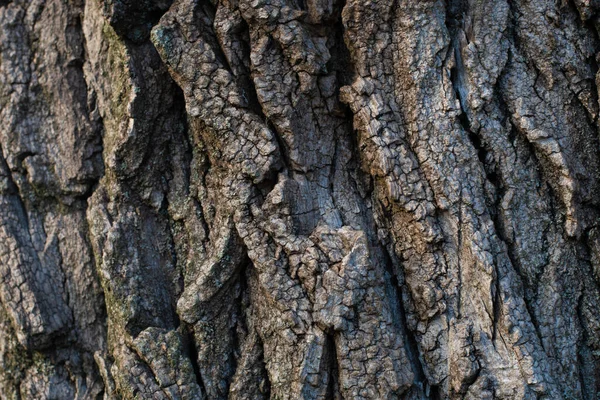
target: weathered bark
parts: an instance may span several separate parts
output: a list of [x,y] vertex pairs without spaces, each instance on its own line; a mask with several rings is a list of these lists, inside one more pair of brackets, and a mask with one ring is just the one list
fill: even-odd
[[600,2],[593,0],[142,0],[0,0],[0,398],[5,399],[597,399],[600,393],[600,134],[599,109]]

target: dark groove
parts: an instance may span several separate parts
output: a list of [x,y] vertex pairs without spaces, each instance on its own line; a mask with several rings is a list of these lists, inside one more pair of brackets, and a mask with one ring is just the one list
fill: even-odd
[[[289,155],[289,151],[286,146],[280,134],[277,129],[273,123],[269,118],[265,116],[264,124],[272,131],[273,135],[276,140],[278,146],[279,152],[280,157],[279,158],[283,165],[281,167],[288,171],[292,171]],[[272,177],[275,184],[277,181],[277,177],[276,175]],[[270,188],[274,187],[274,183]]]
[[339,370],[337,358],[337,354],[334,336],[330,333],[326,334],[326,338],[324,346],[327,352],[328,356],[327,365],[328,363],[328,375],[329,377],[325,397],[326,400],[336,400],[343,399],[342,395],[339,389]]
[[[488,156],[489,150],[478,134],[471,129],[471,124],[467,112],[467,99],[463,98],[461,91],[463,84],[463,68],[461,56],[456,38],[452,37],[455,57],[455,65],[451,70],[451,75],[450,79],[461,108],[461,113],[458,117],[459,122],[467,134],[470,141],[477,154],[478,159],[487,179],[495,189],[494,203],[487,206],[498,237],[506,246],[508,255],[513,265],[516,260],[512,247],[509,242],[502,236],[503,228],[498,213],[499,204],[505,191],[504,185],[501,178],[498,174],[496,166],[488,165]],[[501,291],[500,282],[501,276],[499,266],[494,262],[495,277],[494,282],[494,292],[492,300],[493,309],[492,322],[492,342],[495,342],[497,334],[497,326],[501,313]],[[458,30],[466,6],[459,0],[457,4],[451,1],[447,10],[448,25],[451,32]],[[460,268],[460,251],[462,235],[459,227],[458,263]],[[459,226],[462,212],[462,204],[460,204],[459,213]],[[462,282],[459,269],[459,286],[462,286]]]
[[[579,370],[579,380],[583,397],[584,398],[593,398],[594,393],[590,393],[590,389],[586,383],[586,378],[584,374],[584,370],[586,366],[586,363],[583,358],[582,352],[587,350],[589,352],[586,345],[587,339],[587,331],[584,317],[582,313],[582,303],[584,296],[582,292],[578,299],[576,309],[577,316],[580,324],[582,328],[582,339],[578,346],[577,357],[577,361],[579,365],[578,372]],[[584,289],[585,291],[585,284]]]
[[[381,252],[384,259],[383,263],[391,284],[393,302],[392,307],[398,311],[398,324],[402,335],[404,339],[404,346],[413,371],[415,375],[415,382],[421,389],[427,385],[427,380],[419,355],[418,343],[413,332],[409,329],[406,315],[407,315],[402,298],[405,287],[398,278],[397,274],[401,274],[399,265],[395,267],[392,257],[384,247]],[[394,272],[395,268],[399,272]]]
[[94,193],[99,186],[100,180],[102,177],[100,176],[88,183],[88,188],[82,193],[75,196],[74,195],[75,199],[79,200],[85,203],[87,203],[87,201]]
[[[562,4],[573,13],[576,15],[575,21],[578,29],[585,31],[586,35],[593,37],[595,47],[594,54],[587,58],[587,64],[590,68],[592,77],[589,81],[591,85],[591,93],[593,105],[599,106],[598,88],[596,82],[596,78],[599,68],[596,56],[600,51],[600,37],[594,21],[599,17],[597,12],[589,19],[583,20],[576,5],[573,0],[565,0]],[[577,102],[581,107],[589,125],[593,132],[595,137],[598,138],[600,132],[597,124],[600,112],[600,108],[596,108],[597,115],[594,117],[588,110],[587,106],[580,100],[579,95],[569,86],[569,88],[577,100]],[[597,7],[597,4],[591,3],[589,7]]]
[[[498,214],[499,204],[506,189],[498,167],[493,165],[488,165],[488,150],[478,134],[471,130],[471,125],[466,108],[466,101],[461,94],[462,76],[463,67],[459,49],[454,37],[452,41],[455,48],[455,60],[456,66],[451,69],[451,82],[454,89],[462,111],[458,118],[461,125],[468,135],[470,141],[476,152],[487,180],[492,184],[495,189],[494,203],[488,206],[497,237],[505,244],[509,260],[526,285],[527,280],[522,278],[522,269],[510,241],[503,234],[504,230],[503,223]],[[495,261],[494,266],[495,275],[494,285],[492,325],[492,339],[494,343],[497,337],[498,323],[501,316],[501,303],[502,299],[500,282],[501,276],[499,267]],[[448,23],[449,30],[458,29],[457,13],[464,12],[464,7],[448,11],[447,16],[451,19]],[[536,318],[529,301],[524,301],[534,327],[541,344],[543,348],[542,336]],[[502,98],[496,90],[497,97]],[[449,7],[455,3],[451,1]],[[460,234],[459,236],[459,248],[460,246]]]
[[[200,2],[202,4],[197,4],[194,11],[196,15],[197,22],[200,26],[201,37],[204,39],[213,51],[215,55],[218,64],[229,72],[231,76],[235,76],[227,58],[220,44],[214,28],[214,24],[216,12],[216,8],[208,1],[205,0]],[[207,18],[210,22],[210,24],[207,23]]]
[[[589,239],[590,231],[595,227],[589,227],[582,236],[581,245],[585,252],[585,256],[584,260],[586,263],[587,269],[586,267],[585,276],[589,277],[594,286],[596,293],[600,294],[600,280],[595,279],[595,275],[593,269],[591,261],[591,255],[592,251],[589,243],[590,237]],[[596,229],[600,229],[600,228],[596,227]]]
[[441,400],[445,397],[442,396],[440,387],[436,385],[432,385],[434,386],[429,386],[428,395],[430,400]]
[[[246,314],[249,318],[249,323],[257,316],[253,312],[257,310],[251,306],[253,294],[258,294],[252,289],[257,289],[258,281],[258,273],[251,261],[249,262],[246,267],[243,279],[248,287],[247,298],[242,300],[247,300],[246,306],[252,311]],[[255,331],[260,349],[260,356],[259,361],[260,361],[262,377],[266,385],[265,391],[263,393],[266,399],[271,397],[271,383],[269,374],[266,367],[266,363],[264,357],[264,345],[263,338],[257,330],[252,327]]]
[[[463,97],[462,91],[464,87],[463,77],[464,69],[462,62],[457,35],[458,30],[461,29],[463,23],[462,19],[467,10],[468,5],[461,0],[447,0],[446,9],[446,18],[445,22],[451,36],[450,45],[450,51],[453,51],[454,59],[454,65],[450,70],[450,80],[460,107],[461,111],[458,117],[458,121],[466,134],[472,146],[475,150],[483,171],[485,172],[485,163],[487,151],[483,145],[480,138],[471,128],[471,124],[469,119],[467,99]],[[460,292],[463,286],[461,253],[463,244],[462,221],[463,214],[462,183],[462,178],[459,181],[459,198],[458,211],[457,254],[458,284],[459,292],[457,298],[457,318],[461,318],[461,307],[462,297]]]
[[23,199],[20,193],[20,190],[18,186],[15,182],[12,176],[12,172],[9,167],[3,155],[3,149],[0,143],[0,172],[3,168],[6,172],[6,179],[8,183],[8,194],[14,196],[23,214],[26,232],[29,237],[31,236],[30,229],[30,225],[29,216]]
[[[251,66],[242,65],[242,75],[235,76],[238,86],[242,89],[242,94],[247,100],[250,110],[256,113],[264,120],[266,118],[262,110],[251,74]],[[244,59],[250,60],[251,49],[250,36],[250,28],[246,20],[242,18],[241,21],[241,30],[237,33],[236,37],[243,46],[242,50]]]
[[[600,282],[594,278],[594,274],[593,267],[591,263],[591,248],[589,243],[591,227],[582,236],[581,244],[584,255],[582,262],[586,266],[586,270],[582,271],[584,284],[583,285],[583,291],[578,300],[576,311],[582,331],[582,339],[578,349],[578,360],[581,384],[583,397],[593,399],[595,394],[599,399],[600,393],[600,354],[594,353],[588,344],[590,334],[589,330],[589,326],[583,313],[583,303],[586,293],[595,291],[598,296],[600,296]],[[588,358],[593,358],[585,360],[584,355]],[[592,327],[592,334],[594,333]]]
[[[496,278],[494,283],[495,285],[495,292],[493,298],[493,306],[492,337],[492,343],[495,343],[497,337],[497,333],[498,329],[497,330],[498,323],[500,319],[501,313],[501,309],[500,304],[502,299],[501,294],[500,280],[499,269],[496,263],[494,263],[494,267],[496,274]],[[496,223],[494,220],[494,224]]]
[[457,263],[457,271],[458,285],[456,318],[459,319],[462,317],[461,309],[462,303],[462,297],[460,292],[463,288],[462,263],[462,256],[463,234],[462,230],[463,222],[463,195],[462,178],[459,181],[459,195],[458,212],[457,216],[458,220],[457,225],[457,247],[456,251]]
[[185,333],[183,343],[184,341],[184,348],[190,360],[196,378],[196,382],[199,386],[203,395],[206,396],[206,391],[205,387],[200,370],[200,368],[197,357],[198,355],[198,350],[194,338],[193,331],[193,327],[185,323],[181,333]]
[[[90,86],[85,78],[83,67],[85,63],[90,59],[87,38],[83,31],[83,22],[85,9],[82,9],[77,19],[76,23],[81,36],[80,40],[81,46],[81,54],[82,62],[77,67],[81,75],[81,80],[85,93],[80,101],[83,103],[85,113],[94,132],[97,136],[97,142],[93,142],[97,147],[90,158],[97,162],[99,166],[98,174],[89,185],[86,191],[78,197],[86,213],[87,213],[89,201],[99,187],[100,181],[106,174],[106,168],[103,157],[105,128],[103,118],[99,109],[98,98],[97,94]],[[102,342],[106,346],[108,334],[108,308],[106,302],[106,296],[101,280],[99,260],[95,253],[92,243],[92,235],[90,223],[87,217],[83,218],[84,230],[83,238],[91,256],[90,261],[93,277],[97,292],[95,294],[96,299],[95,303],[98,321],[97,319],[96,323],[103,337]],[[94,362],[94,371],[99,374],[98,367]],[[100,399],[105,390],[103,389],[96,398]],[[113,221],[108,221],[111,225]]]
[[[326,65],[327,71],[335,72],[338,83],[336,90],[336,96],[339,100],[339,90],[341,86],[350,85],[352,82],[355,71],[355,67],[352,61],[350,52],[345,42],[344,37],[345,27],[342,19],[340,15],[335,21],[333,28],[334,44],[329,50],[331,56]],[[346,0],[341,0],[339,7],[339,13],[341,16],[341,13],[346,4]]]
[[[264,112],[260,103],[253,80],[250,80],[249,94],[256,97],[256,105],[254,110],[260,118],[264,120],[264,124],[270,129],[277,142],[280,156],[279,158],[282,164],[279,169],[278,173],[282,170],[293,171],[289,156],[289,152],[281,136],[281,134],[275,125]],[[283,50],[277,41],[270,36],[267,46],[270,49],[276,49],[279,53],[283,54]],[[270,177],[276,183],[277,181],[277,176]],[[273,185],[268,189],[272,189]]]
[[244,299],[248,293],[249,287],[247,280],[245,279],[247,270],[251,264],[251,262],[247,254],[247,249],[244,252],[243,261],[239,264],[244,266],[236,274],[232,279],[238,281],[238,296],[233,299],[236,304],[235,314],[231,317],[236,319],[236,326],[232,326],[232,330],[231,334],[232,340],[232,348],[230,349],[230,356],[232,360],[231,365],[231,374],[227,378],[227,393],[231,385],[231,382],[238,368],[238,359],[241,354],[242,346],[242,342],[239,336],[237,327],[241,327],[247,338],[249,330],[247,322],[245,318],[244,305]]
[[306,11],[307,9],[307,7],[306,0],[296,0],[297,8],[302,11]]
[[467,1],[463,0],[445,0],[446,4],[446,17],[445,22],[446,26],[449,31],[453,41],[455,40],[456,31],[462,27],[463,21],[463,16],[467,13],[469,5]]
[[[597,45],[600,45],[600,36],[595,23],[600,16],[597,9],[593,14],[589,16],[589,18],[584,20],[579,12],[577,6],[573,0],[565,0],[560,3],[569,9],[578,16],[577,21],[579,21],[579,28],[589,30],[585,33],[591,33],[595,40]],[[597,2],[591,1],[589,4],[591,8],[598,8]],[[595,52],[600,51],[600,48],[597,48]]]

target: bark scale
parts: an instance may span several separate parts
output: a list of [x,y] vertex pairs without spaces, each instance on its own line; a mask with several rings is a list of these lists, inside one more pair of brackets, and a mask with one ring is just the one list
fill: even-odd
[[483,399],[596,399],[600,394],[600,165],[598,82],[600,3],[593,0],[345,0],[0,0],[0,397],[8,399]]

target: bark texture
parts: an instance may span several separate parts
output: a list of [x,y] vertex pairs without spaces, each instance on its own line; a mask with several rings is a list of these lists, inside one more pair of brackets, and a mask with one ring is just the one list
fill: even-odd
[[27,0],[0,0],[0,399],[413,399],[600,399],[600,127],[599,116],[600,1],[594,0]]

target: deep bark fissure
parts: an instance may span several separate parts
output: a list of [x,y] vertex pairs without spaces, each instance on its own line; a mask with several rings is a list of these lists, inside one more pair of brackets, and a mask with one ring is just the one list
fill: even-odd
[[337,398],[336,397],[339,393],[339,382],[338,384],[339,377],[338,364],[334,334],[327,332],[325,342],[325,348],[328,355],[328,361],[327,359],[328,368],[327,373],[329,378],[326,391],[325,400],[334,400],[338,399],[343,400],[341,396]]
[[423,368],[417,341],[414,334],[408,326],[403,297],[405,288],[404,279],[399,279],[397,274],[401,273],[401,260],[395,262],[389,252],[383,245],[382,248],[382,254],[384,258],[384,264],[393,295],[394,302],[398,310],[398,323],[403,336],[406,340],[404,345],[413,370],[415,374],[415,381],[421,388],[429,386]]
[[0,263],[0,291],[7,316],[0,319],[0,362],[0,391],[9,398],[168,397],[292,400],[298,396],[354,400],[369,398],[589,398],[600,388],[597,351],[598,244],[593,236],[598,163],[597,92],[598,13],[593,4],[575,0],[559,3],[516,0],[435,2],[335,0],[212,1],[208,0],[79,2],[0,2],[0,120],[0,202]]
[[18,186],[15,182],[12,176],[12,172],[9,167],[5,159],[3,151],[1,144],[0,145],[0,168],[6,170],[6,178],[8,182],[8,188],[7,186],[8,194],[14,195],[18,202],[23,213],[24,218],[26,231],[29,232],[30,223],[29,218],[25,204],[21,196],[20,191]]
[[463,267],[462,262],[463,240],[463,201],[463,192],[462,179],[459,183],[459,196],[457,208],[457,234],[456,257],[457,261],[456,266],[457,270],[458,292],[456,295],[456,313],[455,317],[460,321],[462,314],[461,312],[462,308],[462,295],[461,290],[463,286]]
[[594,393],[589,391],[590,389],[586,383],[585,375],[585,362],[581,353],[586,350],[588,351],[586,342],[588,337],[586,326],[584,322],[584,318],[582,314],[582,303],[584,295],[582,292],[578,298],[576,311],[579,322],[582,328],[582,337],[581,344],[579,344],[577,358],[579,366],[579,380],[581,387],[583,393],[585,398],[593,398]]
[[200,370],[200,367],[197,359],[197,355],[199,354],[194,338],[193,327],[185,323],[183,328],[185,333],[185,344],[186,352],[190,360],[193,369],[196,382],[200,388],[202,393],[206,394],[206,391]]
[[426,391],[426,395],[428,396],[430,400],[442,400],[442,397],[440,387],[436,385],[432,386],[427,386],[428,390]]

